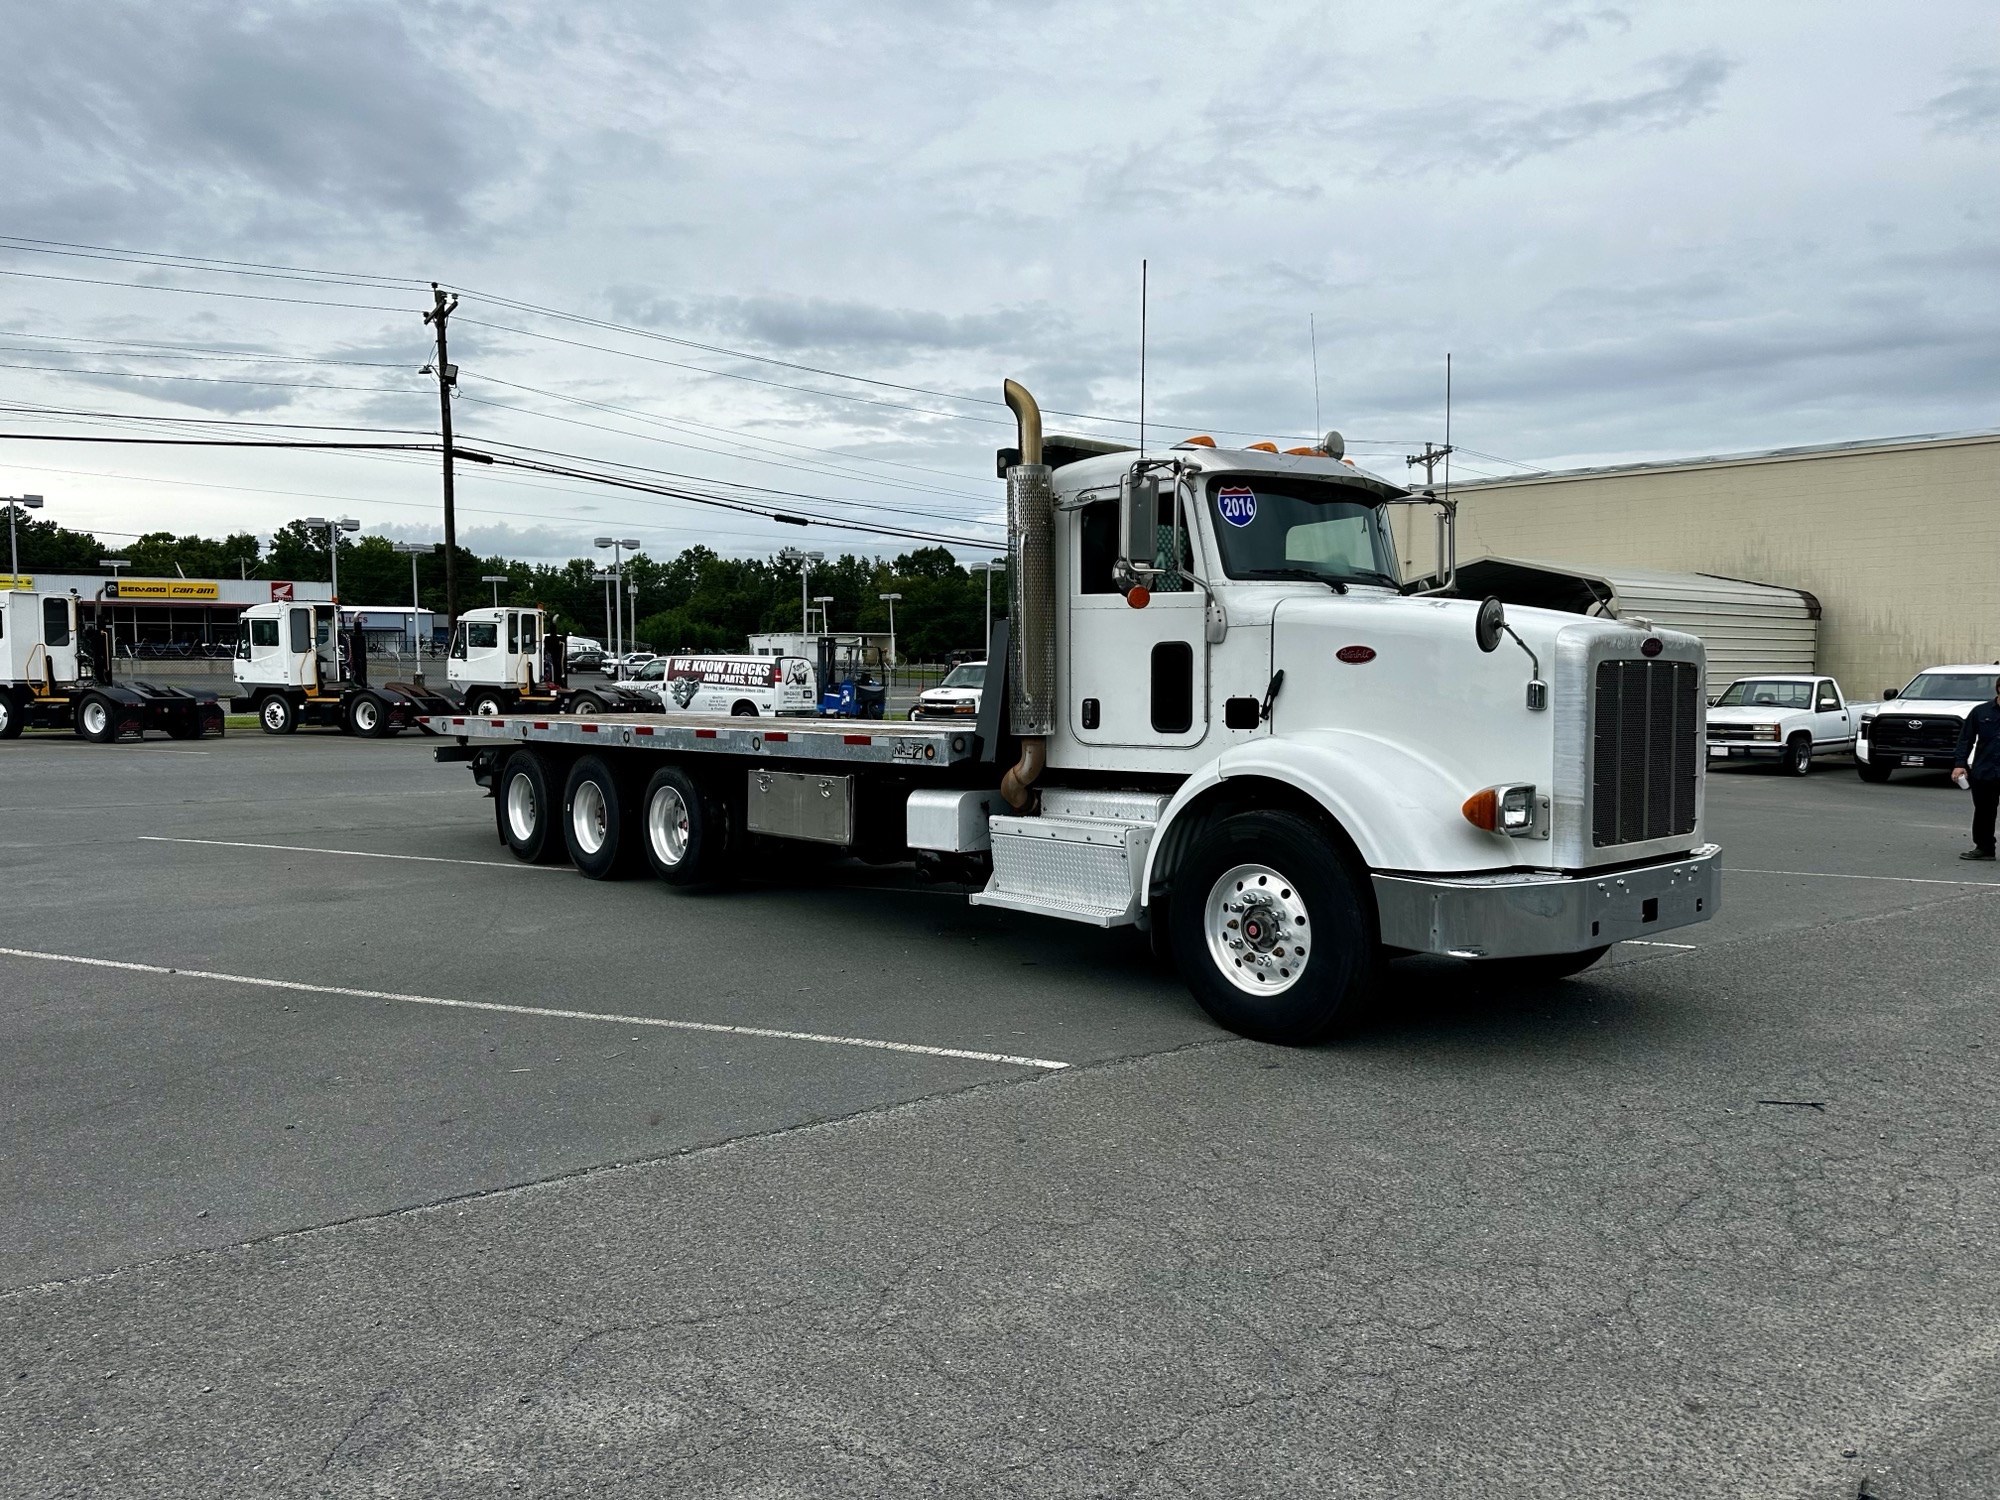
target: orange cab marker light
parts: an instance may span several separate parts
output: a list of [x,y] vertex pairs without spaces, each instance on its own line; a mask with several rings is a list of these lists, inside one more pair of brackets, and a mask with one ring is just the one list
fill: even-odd
[[1322,449],[1311,447],[1295,447],[1282,450],[1286,456],[1302,456],[1323,457],[1327,456]]
[[1499,795],[1495,789],[1489,788],[1475,793],[1464,802],[1461,810],[1466,819],[1475,826],[1485,831],[1497,831],[1499,815]]
[[1198,435],[1186,439],[1180,446],[1201,446],[1215,449],[1216,443],[1212,437],[1205,435]]
[[1142,585],[1135,585],[1127,591],[1126,600],[1129,606],[1135,609],[1142,609],[1147,607],[1150,601],[1150,591]]
[[1260,441],[1247,445],[1249,450],[1262,451],[1275,454],[1279,451],[1274,443],[1269,441]]

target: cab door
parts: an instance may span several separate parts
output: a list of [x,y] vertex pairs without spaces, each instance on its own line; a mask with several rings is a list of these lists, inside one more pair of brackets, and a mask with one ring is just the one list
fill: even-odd
[[317,689],[321,679],[317,667],[317,649],[315,645],[313,611],[308,605],[296,605],[286,608],[283,634],[284,680],[286,685]]
[[1180,557],[1174,561],[1173,497],[1164,494],[1157,501],[1155,566],[1165,570],[1149,582],[1149,602],[1135,609],[1118,587],[1119,507],[1114,498],[1057,514],[1067,530],[1069,631],[1066,712],[1071,733],[1085,745],[1164,747],[1194,745],[1207,734],[1206,596],[1184,575],[1193,568],[1193,537],[1185,514],[1179,529]]
[[1815,747],[1822,750],[1844,746],[1853,740],[1854,732],[1851,717],[1837,684],[1831,679],[1820,679],[1815,685],[1814,720]]

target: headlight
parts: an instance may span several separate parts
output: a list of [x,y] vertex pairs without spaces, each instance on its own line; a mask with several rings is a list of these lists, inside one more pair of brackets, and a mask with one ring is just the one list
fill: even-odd
[[1513,837],[1547,837],[1547,799],[1538,796],[1534,784],[1507,784],[1488,788],[1475,793],[1464,802],[1461,809],[1463,816],[1476,827],[1486,831],[1503,833]]
[[1774,741],[1779,741],[1782,737],[1781,726],[1774,724],[1756,726],[1754,733],[1756,738]]

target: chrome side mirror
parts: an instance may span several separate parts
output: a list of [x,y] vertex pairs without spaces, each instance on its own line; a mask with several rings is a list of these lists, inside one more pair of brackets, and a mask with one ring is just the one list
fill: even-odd
[[1489,654],[1497,650],[1506,627],[1504,608],[1501,600],[1494,596],[1488,596],[1479,605],[1475,620],[1475,640],[1481,652]]
[[1152,474],[1129,470],[1121,479],[1119,491],[1120,569],[1125,578],[1133,578],[1152,573],[1157,550],[1157,485]]

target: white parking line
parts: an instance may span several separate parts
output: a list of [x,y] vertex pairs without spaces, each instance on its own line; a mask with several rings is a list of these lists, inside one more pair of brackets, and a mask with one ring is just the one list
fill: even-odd
[[1956,880],[1937,878],[1905,877],[1837,872],[1818,872],[1752,869],[1743,867],[1733,867],[1729,873],[1857,880],[1868,880],[1995,889],[2000,889],[2000,882],[1988,881]]
[[550,871],[564,868],[556,865],[533,865],[515,861],[484,861],[432,856],[426,856],[222,840],[140,835],[141,841],[299,853],[323,854],[418,862],[427,862],[497,868]]
[[2,956],[153,975],[188,978],[277,990],[552,1019],[589,1021],[723,1035],[814,1043],[1051,1070],[1066,1070],[1068,1063],[1056,1060],[866,1038],[757,1027],[468,1000],[318,984],[5,947],[0,947]]
[[1621,940],[1621,945],[1630,946],[1643,946],[1688,951],[1694,951],[1699,945],[1666,942],[1654,940]]

